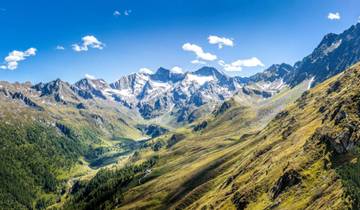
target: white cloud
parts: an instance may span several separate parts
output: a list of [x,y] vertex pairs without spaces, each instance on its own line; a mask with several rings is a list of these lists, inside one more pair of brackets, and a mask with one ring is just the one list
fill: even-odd
[[262,67],[266,66],[258,59],[259,58],[253,57],[249,59],[239,60],[238,60],[232,63],[228,64],[227,64],[222,60],[218,61],[219,65],[223,67],[225,71],[241,71],[243,67]]
[[147,68],[140,68],[139,71],[139,73],[148,74],[153,74],[153,71],[151,69]]
[[216,36],[212,35],[211,34],[208,38],[209,43],[212,44],[218,45],[219,49],[223,48],[223,46],[228,46],[233,47],[234,45],[234,44],[233,40],[229,39],[230,38]]
[[195,53],[198,59],[200,59],[208,61],[213,61],[217,59],[217,56],[213,54],[204,52],[202,48],[200,46],[193,44],[187,43],[183,45],[182,48],[185,51],[187,51]]
[[90,80],[94,80],[97,78],[94,76],[89,74],[85,74],[85,78],[89,79]]
[[120,10],[116,10],[113,12],[113,16],[117,17],[122,15],[129,16],[132,12],[132,10],[125,10],[122,12],[118,11]]
[[94,36],[90,35],[89,35],[82,37],[82,43],[80,44],[74,44],[72,45],[72,49],[77,52],[86,51],[88,51],[89,48],[93,48],[102,50],[105,45],[101,42]]
[[205,61],[201,61],[196,59],[196,60],[191,61],[192,64],[200,64],[204,65],[207,63]]
[[113,16],[117,16],[116,17],[121,15],[120,11],[116,10],[113,12]]
[[37,49],[35,48],[29,48],[28,50],[24,51],[19,51],[15,50],[9,53],[9,55],[4,59],[5,63],[5,64],[0,66],[1,69],[6,69],[13,70],[17,69],[18,66],[20,61],[22,61],[26,59],[26,57],[33,56],[37,55],[36,54]]
[[55,49],[58,50],[65,50],[65,47],[60,45],[58,45],[58,47],[57,45]]
[[341,18],[340,13],[338,12],[334,13],[329,13],[327,18],[331,20],[340,20]]
[[125,10],[124,13],[125,16],[129,16],[132,11],[130,10]]
[[175,67],[171,68],[171,72],[178,74],[182,74],[183,73],[183,69],[182,68],[178,66],[173,66]]
[[358,23],[360,23],[360,15],[358,18]]

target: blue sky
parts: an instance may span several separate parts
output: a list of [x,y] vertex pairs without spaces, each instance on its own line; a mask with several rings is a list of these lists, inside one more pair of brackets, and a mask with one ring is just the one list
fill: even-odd
[[[73,83],[88,74],[113,82],[123,75],[135,72],[142,68],[156,69],[160,67],[171,68],[176,66],[189,71],[195,70],[203,65],[190,63],[196,59],[223,70],[231,70],[230,75],[248,76],[264,69],[272,64],[285,62],[292,64],[310,53],[327,33],[332,32],[339,33],[348,28],[359,20],[360,12],[360,0],[170,0],[63,0],[59,1],[39,0],[1,0],[0,5],[0,24],[2,29],[0,35],[0,80],[17,81],[48,81],[59,78]],[[220,49],[218,44],[210,44],[208,39],[210,35],[227,38],[233,42],[233,46],[224,46]],[[15,56],[8,57],[15,49],[22,53]],[[15,66],[9,67],[9,62],[18,59]],[[87,44],[81,39],[87,36],[89,38]],[[56,46],[62,46],[66,50],[57,50]],[[333,13],[333,20],[328,18],[329,13]],[[75,43],[78,47],[78,52],[73,49]],[[188,48],[183,49],[186,42]],[[196,47],[201,47],[201,53]],[[120,14],[114,15],[117,10]]]

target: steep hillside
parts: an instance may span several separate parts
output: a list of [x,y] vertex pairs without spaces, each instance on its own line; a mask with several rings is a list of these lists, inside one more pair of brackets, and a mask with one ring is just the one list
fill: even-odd
[[[34,121],[33,118],[40,111],[34,110],[29,110],[16,104],[4,103],[3,100],[0,104],[0,143],[1,147],[0,156],[1,173],[0,196],[0,209],[32,209],[36,208],[41,209],[58,200],[65,189],[63,175],[79,162],[80,156],[85,155],[88,150],[86,146],[80,139],[70,135],[62,135],[57,128],[41,121]],[[10,108],[12,112],[8,112]],[[16,114],[12,113],[16,110]]]
[[[133,184],[124,186],[121,190],[122,197],[115,202],[107,202],[107,208],[130,209],[336,209],[359,208],[359,182],[358,178],[359,168],[358,158],[360,154],[358,141],[360,120],[359,102],[360,64],[308,91],[274,118],[263,130],[256,121],[257,111],[249,107],[236,108],[235,102],[231,102],[216,113],[217,117],[214,122],[198,127],[197,131],[185,130],[178,130],[177,134],[164,136],[156,141],[168,145],[159,150],[145,149],[132,160],[136,164],[139,157],[145,158],[154,153],[159,156],[157,163],[146,172],[142,172],[143,179],[133,177]],[[232,121],[237,122],[226,126],[215,122],[225,117],[224,122]]]
[[67,84],[58,80],[43,87],[49,92],[42,94],[33,90],[30,84],[12,84],[1,81],[0,88],[0,138],[1,150],[0,154],[1,164],[0,209],[42,209],[55,203],[61,203],[68,186],[68,182],[71,178],[93,172],[99,167],[114,163],[121,157],[132,152],[139,138],[144,138],[139,130],[135,127],[130,115],[124,115],[114,107],[104,105],[105,110],[98,108],[92,104],[71,95],[72,91],[68,88]]
[[[116,202],[112,199],[103,201],[99,206],[105,206],[109,209],[113,208],[118,205],[125,209],[132,208],[163,208],[171,206],[176,202],[180,200],[195,187],[200,185],[208,181],[207,171],[217,168],[225,159],[230,161],[231,157],[237,149],[240,142],[244,139],[257,134],[283,107],[292,102],[302,94],[308,88],[309,80],[293,89],[288,89],[278,94],[278,97],[271,98],[264,101],[260,96],[258,99],[249,100],[248,95],[240,93],[233,99],[224,103],[209,117],[201,119],[189,127],[178,129],[149,142],[146,147],[136,153],[136,157],[130,158],[128,163],[137,165],[153,156],[159,156],[158,162],[155,166],[148,170],[141,171],[136,175],[132,176],[130,184],[125,185],[114,192],[108,192],[113,199],[116,193],[121,193],[121,200],[118,195]],[[90,194],[75,194],[76,201],[69,201],[71,205],[81,208],[77,203],[84,203],[85,200],[90,200],[93,198],[86,196]],[[171,194],[175,194],[179,192],[175,197],[170,199]],[[215,167],[212,169],[204,169],[204,167]],[[86,189],[90,183],[84,185]],[[188,181],[190,186],[182,186],[187,184]],[[211,177],[217,175],[210,173]],[[183,187],[184,191],[178,192]],[[104,183],[110,183],[105,179]],[[137,186],[139,182],[144,184]],[[100,184],[99,188],[105,187]],[[113,169],[116,171],[121,169]],[[205,176],[203,179],[199,177]]]

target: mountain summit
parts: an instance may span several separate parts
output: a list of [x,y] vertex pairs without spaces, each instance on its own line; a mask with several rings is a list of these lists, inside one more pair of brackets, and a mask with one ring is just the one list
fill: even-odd
[[266,70],[262,73],[257,74],[254,76],[250,77],[251,81],[259,82],[260,81],[272,82],[278,79],[283,81],[289,86],[293,87],[306,80],[313,78],[312,86],[313,86],[339,73],[360,60],[360,23],[352,26],[341,34],[336,34],[332,33],[325,35],[320,43],[310,55],[306,56],[303,60],[296,62],[294,66],[291,66],[287,64],[275,65]]

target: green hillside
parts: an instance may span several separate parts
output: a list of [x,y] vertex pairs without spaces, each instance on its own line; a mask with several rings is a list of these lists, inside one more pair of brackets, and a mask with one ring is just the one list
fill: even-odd
[[[68,105],[50,104],[45,104],[35,97],[22,101],[8,98],[9,91],[18,91],[19,87],[26,91],[26,86],[6,84],[0,90],[0,178],[0,209],[44,209],[49,206],[56,207],[65,201],[67,193],[74,179],[80,176],[96,173],[98,168],[117,162],[121,156],[117,154],[131,154],[132,150],[131,145],[136,143],[136,139],[143,138],[140,131],[135,128],[127,116],[112,111],[110,107],[105,110],[95,108],[80,110]],[[120,117],[128,119],[125,125],[123,120],[119,120]],[[41,106],[33,104],[41,104]]]
[[[274,99],[265,106],[238,106],[235,99],[230,103],[229,108],[219,115],[209,119],[209,124],[205,129],[195,132],[190,127],[177,130],[177,137],[181,133],[186,138],[176,138],[176,143],[156,151],[152,148],[145,148],[137,155],[138,159],[129,160],[134,164],[156,153],[160,158],[143,181],[120,187],[121,195],[115,203],[113,199],[114,193],[107,194],[104,209],[268,209],[336,209],[359,208],[358,151],[359,102],[360,65],[356,65],[345,72],[304,93],[299,99],[291,103],[263,128],[259,125],[265,123],[256,117],[270,104],[275,104]],[[167,145],[174,140],[173,134],[169,134],[153,141]],[[82,194],[75,194],[76,199],[84,202]],[[102,183],[108,183],[114,178],[107,179]],[[91,180],[87,186],[95,180]]]

